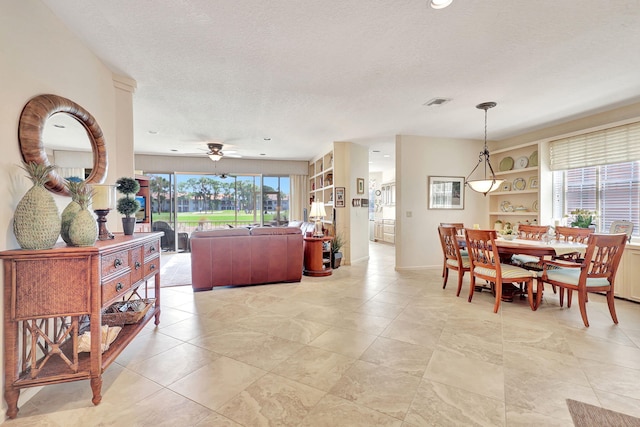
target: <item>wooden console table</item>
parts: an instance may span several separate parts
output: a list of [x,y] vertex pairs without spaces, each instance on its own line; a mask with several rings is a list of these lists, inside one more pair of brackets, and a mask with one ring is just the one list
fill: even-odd
[[309,276],[315,277],[322,276],[328,276],[332,274],[331,263],[330,259],[331,255],[330,248],[327,252],[323,249],[324,243],[332,240],[332,237],[304,237],[304,267],[303,274]]
[[[93,394],[92,402],[96,405],[101,402],[102,373],[154,316],[158,326],[160,317],[160,232],[125,236],[117,233],[114,240],[96,242],[93,247],[69,247],[62,243],[49,250],[11,250],[0,252],[4,265],[4,323],[5,399],[8,405],[7,416],[14,419],[18,412],[17,404],[21,388],[89,379]],[[153,297],[156,302],[138,323],[124,326],[108,350],[101,354],[101,337],[102,309],[118,301],[148,297],[147,279],[155,278]],[[78,338],[86,329],[91,331],[91,352],[78,353]]]

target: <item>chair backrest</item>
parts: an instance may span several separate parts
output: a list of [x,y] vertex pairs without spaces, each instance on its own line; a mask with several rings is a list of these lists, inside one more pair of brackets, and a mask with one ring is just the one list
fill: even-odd
[[457,240],[457,231],[455,227],[445,226],[439,226],[438,229],[439,235],[444,256],[448,259],[454,260],[460,267],[462,264],[461,256]]
[[624,221],[620,220],[618,221],[613,221],[610,228],[609,232],[610,234],[627,233],[627,241],[630,242],[634,226],[633,222],[629,221]]
[[153,230],[156,231],[174,231],[171,227],[167,222],[163,221],[154,221],[152,225]]
[[550,226],[534,225],[528,225],[524,224],[518,226],[518,232],[519,238],[523,239],[532,240],[542,240],[542,236],[547,234],[549,232]]
[[482,268],[495,269],[497,277],[501,275],[500,260],[497,247],[495,241],[498,233],[494,230],[482,230],[465,228],[465,234],[469,258],[473,268],[480,267]]
[[440,226],[451,227],[455,227],[456,231],[456,233],[461,234],[464,232],[464,223],[450,223],[442,222],[441,221]]
[[587,243],[589,237],[596,231],[591,228],[579,228],[571,227],[555,226],[556,238],[557,240],[570,241],[578,243]]
[[624,232],[617,234],[593,234],[589,236],[589,240],[580,277],[580,284],[586,283],[586,278],[606,278],[612,286],[627,240],[627,236]]

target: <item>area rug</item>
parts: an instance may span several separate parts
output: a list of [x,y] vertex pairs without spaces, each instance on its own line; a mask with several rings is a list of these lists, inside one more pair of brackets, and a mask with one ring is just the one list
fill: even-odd
[[191,285],[191,254],[188,252],[183,252],[181,253],[163,253],[161,263],[161,287]]
[[567,405],[575,426],[580,427],[640,427],[640,418],[633,417],[631,416],[578,401],[567,399]]

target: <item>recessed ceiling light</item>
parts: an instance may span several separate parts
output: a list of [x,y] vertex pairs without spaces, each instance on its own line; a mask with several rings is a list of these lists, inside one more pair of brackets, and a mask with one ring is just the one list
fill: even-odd
[[272,141],[271,140],[271,138],[270,137],[266,137],[262,139],[266,142]]
[[178,150],[176,149],[171,149],[170,151],[174,152],[178,152]]
[[53,126],[60,129],[64,129],[65,127],[64,125],[60,124],[54,124]]
[[380,150],[372,150],[373,153],[380,153]]
[[153,130],[149,130],[148,133],[152,135],[156,135],[160,132]]
[[266,156],[266,153],[260,153],[260,156]]

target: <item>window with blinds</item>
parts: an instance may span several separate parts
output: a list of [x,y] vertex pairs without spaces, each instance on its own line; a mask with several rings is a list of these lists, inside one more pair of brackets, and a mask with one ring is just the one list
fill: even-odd
[[553,216],[557,218],[570,214],[572,210],[581,209],[592,210],[598,213],[597,226],[598,232],[608,232],[613,221],[622,220],[634,222],[634,236],[640,236],[640,122],[635,122],[561,139],[550,141],[550,168],[553,172]]
[[635,161],[608,165],[581,168],[554,172],[553,179],[553,213],[555,218],[567,215],[572,211],[578,209],[594,210],[598,214],[597,227],[599,232],[608,232],[613,221],[622,220],[634,222],[634,236],[640,235],[640,162]]

